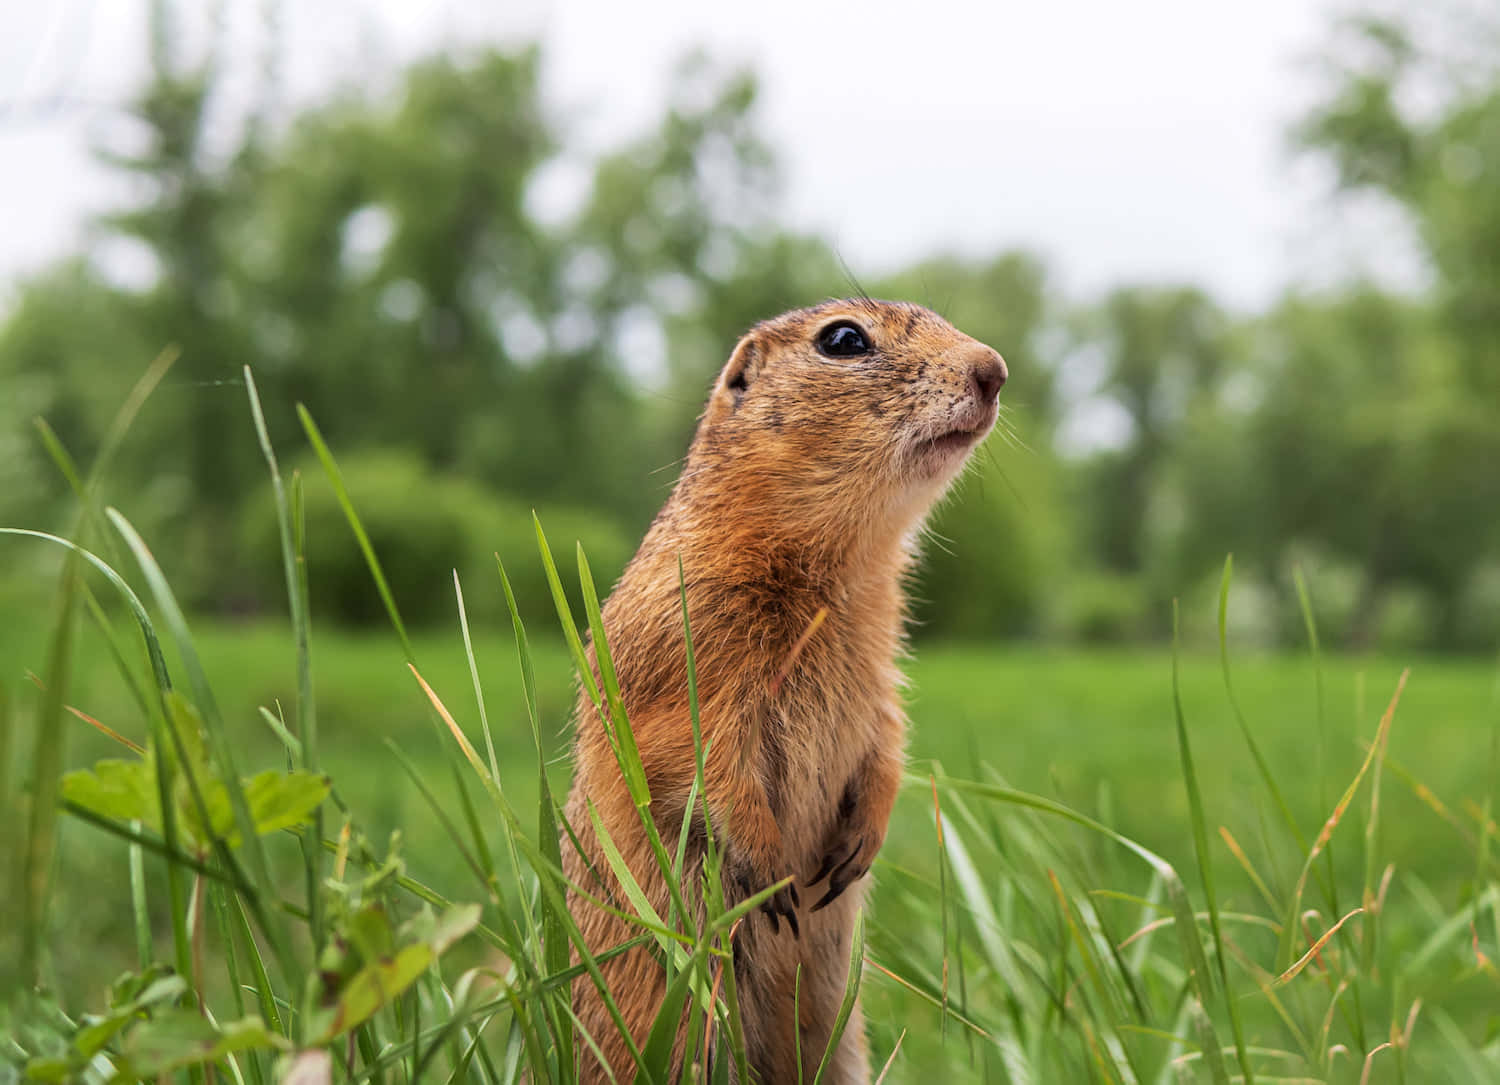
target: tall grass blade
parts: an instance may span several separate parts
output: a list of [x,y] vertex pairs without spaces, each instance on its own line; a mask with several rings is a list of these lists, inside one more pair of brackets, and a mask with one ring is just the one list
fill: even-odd
[[[1317,779],[1319,809],[1328,809],[1328,742],[1324,680],[1320,641],[1312,600],[1300,567],[1294,569],[1294,583],[1307,635],[1314,676],[1316,703],[1316,728],[1317,732],[1315,772]],[[1341,913],[1337,884],[1334,873],[1334,856],[1330,850],[1325,852],[1325,867],[1324,876],[1328,889],[1329,906],[1334,914]]]
[[1232,682],[1227,633],[1228,599],[1233,572],[1233,557],[1229,554],[1225,559],[1218,600],[1218,633],[1221,668],[1226,694],[1237,724],[1262,780],[1271,796],[1284,823],[1301,851],[1306,851],[1306,841],[1264,755],[1255,739],[1237,699]]
[[82,501],[86,500],[87,496],[85,483],[75,461],[49,423],[43,418],[37,417],[33,421],[45,450],[75,495]]
[[1180,645],[1178,603],[1173,601],[1173,649],[1172,694],[1180,761],[1188,796],[1195,851],[1198,861],[1218,967],[1219,987],[1231,1025],[1237,1057],[1246,1085],[1253,1085],[1254,1079],[1245,1045],[1237,1001],[1230,988],[1214,883],[1206,820],[1181,698],[1180,679]]
[[837,1050],[854,1009],[860,986],[864,962],[865,920],[863,910],[857,913],[851,937],[850,963],[843,997],[824,1053],[813,1081],[813,1085],[820,1085]]
[[[138,843],[131,843],[127,850],[129,875],[138,967],[143,973],[154,959],[154,951],[144,867],[144,858],[142,848]],[[131,826],[138,831],[142,828],[137,821]]]
[[[686,682],[695,761],[694,783],[688,800],[691,807],[694,794],[701,807],[706,855],[703,868],[704,902],[711,924],[722,920],[724,899],[721,877],[722,865],[712,824],[705,779],[705,750],[696,668],[696,659],[689,608],[684,565],[678,553],[679,589],[684,635]],[[733,968],[720,965],[723,994],[723,1017],[729,1031],[729,1044],[738,1078],[742,1082],[750,1079],[736,979]],[[705,1039],[704,1060],[712,1062],[710,1069],[713,1081],[728,1080],[731,1058],[712,1059],[713,1052]],[[719,927],[720,935],[718,944],[722,960],[732,961],[735,926]]]
[[160,692],[170,690],[171,685],[159,639],[145,607],[134,591],[113,567],[91,551],[68,539],[36,530],[0,527],[0,534],[39,539],[61,547],[78,555],[80,559],[100,572],[112,585],[126,604],[142,633],[154,679]]
[[473,874],[486,894],[495,896],[496,886],[486,875],[466,845],[461,833],[443,808],[436,795],[422,777],[415,765],[394,740],[388,737],[384,741],[385,746],[408,776],[449,838],[460,857]]
[[1208,1013],[1201,1002],[1194,1002],[1191,1007],[1191,1013],[1198,1033],[1203,1063],[1207,1066],[1211,1080],[1217,1085],[1229,1085],[1230,1079],[1224,1059]]
[[616,753],[654,857],[668,890],[673,911],[678,915],[687,916],[688,911],[673,871],[673,862],[660,837],[655,818],[650,810],[651,800],[644,767],[623,702],[603,624],[601,606],[584,550],[580,542],[576,548],[581,587],[596,660],[604,687],[607,705],[617,743]]
[[[79,548],[73,547],[65,560],[60,577],[53,636],[49,648],[47,685],[38,711],[32,760],[33,790],[27,827],[18,852],[16,875],[21,888],[19,973],[30,983],[38,979],[39,951],[43,942],[42,921],[49,889],[49,878],[56,841],[57,796],[66,731],[62,723],[75,629],[75,605],[81,589],[85,591],[78,563]],[[178,351],[170,347],[159,355],[135,384],[108,426],[86,483],[81,481],[75,462],[45,420],[37,419],[37,427],[45,448],[79,498],[78,525],[86,524],[97,506],[96,495],[103,476],[139,410],[176,358]]]
[[670,1081],[670,1067],[676,1038],[683,1025],[684,1013],[689,994],[693,988],[700,985],[707,943],[704,943],[671,981],[642,1050],[642,1073],[650,1080],[664,1083]]
[[[580,637],[547,540],[538,517],[533,512],[533,520],[539,551],[545,574],[563,633],[583,688],[596,708],[602,708],[602,701],[593,669],[590,665]],[[603,722],[607,728],[611,726],[611,721],[603,717]]]
[[[297,682],[293,732],[300,741],[300,768],[315,773],[319,771],[319,746],[316,707],[312,689],[309,609],[303,547],[300,485],[295,488],[294,499],[288,499],[251,368],[245,365],[243,372],[247,395],[258,440],[270,474],[294,642]],[[314,953],[321,951],[324,941],[321,893],[321,852],[315,842],[323,836],[322,806],[313,812],[311,833],[302,837],[305,893]]]
[[81,578],[75,553],[68,555],[62,575],[49,647],[45,687],[37,713],[32,764],[32,790],[30,811],[21,852],[20,886],[21,904],[19,971],[24,983],[31,986],[40,983],[40,951],[45,941],[45,921],[55,845],[60,775],[64,758],[63,745],[65,730],[64,713],[76,622],[75,603]]
[[[541,735],[535,676],[528,638],[509,579],[497,553],[496,562],[512,623],[528,718],[537,759],[538,793],[538,847],[550,866],[562,869],[560,834]],[[544,969],[556,975],[569,967],[569,955],[566,926],[554,911],[551,895],[543,894],[538,902],[542,917],[540,935]],[[546,999],[546,1010],[557,1043],[559,1063],[571,1073],[575,1058],[572,1029],[569,1022],[571,991],[569,987]],[[529,907],[522,896],[527,925],[532,925]],[[538,878],[549,877],[547,871],[538,869]]]
[[311,415],[302,404],[297,404],[298,416],[334,491],[336,499],[345,515],[372,576],[388,617],[399,638],[408,661],[414,660],[414,651],[394,598],[368,535],[354,508],[341,472],[333,455]]
[[498,778],[500,773],[476,659],[473,647],[462,588],[456,568],[453,572],[454,590],[461,632],[471,680],[475,693],[476,708],[479,716],[481,730],[485,743],[491,773]]

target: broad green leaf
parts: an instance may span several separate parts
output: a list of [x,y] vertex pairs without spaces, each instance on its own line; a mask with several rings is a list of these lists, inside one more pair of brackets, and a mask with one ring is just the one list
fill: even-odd
[[361,1024],[402,993],[423,974],[436,957],[432,949],[424,943],[405,947],[392,956],[365,966],[345,986],[333,1006],[315,1016],[312,1042],[319,1045],[327,1043]]
[[111,1010],[106,1016],[92,1020],[80,1029],[74,1038],[73,1045],[82,1056],[89,1058],[98,1052],[139,1014],[151,1006],[175,1000],[189,988],[186,981],[174,974],[159,979],[152,983],[136,998]]
[[26,1080],[44,1082],[67,1082],[79,1067],[77,1059],[69,1057],[32,1058],[26,1063]]
[[342,933],[357,952],[361,961],[379,960],[389,956],[394,952],[397,942],[390,918],[385,908],[377,902],[367,904],[354,913],[343,926]]
[[235,1052],[260,1049],[286,1049],[289,1041],[268,1029],[259,1017],[253,1016],[216,1026],[194,1010],[174,1010],[138,1026],[128,1034],[124,1047],[130,1071],[143,1078],[155,1077],[192,1065],[215,1061]]
[[139,820],[159,833],[161,826],[160,807],[157,799],[155,776],[151,763],[144,761],[101,760],[91,770],[78,770],[64,774],[61,783],[62,797],[101,816],[121,821]]
[[[104,817],[119,821],[139,821],[159,833],[163,827],[153,762],[145,761],[102,760],[90,770],[79,770],[65,774],[61,784],[63,798]],[[262,835],[303,824],[330,792],[329,778],[318,774],[268,770],[243,783],[257,833]],[[213,830],[206,830],[185,779],[177,777],[175,801],[179,823],[197,846],[206,847],[214,834],[222,837],[232,847],[241,843],[226,788],[216,779],[200,777],[199,785]]]
[[[304,824],[329,794],[331,781],[324,775],[306,772],[278,772],[273,770],[260,773],[245,783],[244,787],[257,833],[263,835]],[[231,834],[231,844],[236,838]]]

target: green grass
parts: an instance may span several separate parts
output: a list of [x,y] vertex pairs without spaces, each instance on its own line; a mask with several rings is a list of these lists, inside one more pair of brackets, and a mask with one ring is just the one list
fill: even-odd
[[[912,773],[925,778],[935,761],[951,775],[978,778],[986,765],[1016,788],[1049,796],[1102,820],[1187,871],[1193,870],[1192,836],[1173,727],[1170,654],[1164,651],[1078,652],[1024,646],[923,644],[909,663]],[[447,760],[395,636],[313,630],[323,767],[374,842],[399,829],[410,875],[457,898],[474,884],[457,851],[383,740],[394,740],[428,781],[441,781]],[[1474,661],[1334,658],[1324,662],[1330,793],[1351,778],[1403,666],[1413,670],[1392,726],[1389,755],[1463,819],[1462,802],[1484,800],[1496,670]],[[106,983],[136,962],[124,847],[91,825],[65,819],[51,925],[51,972],[64,1005],[98,1008]],[[1193,656],[1182,661],[1181,691],[1211,829],[1228,825],[1267,879],[1296,874],[1233,720],[1217,659]],[[1394,927],[1412,951],[1472,894],[1475,847],[1394,775],[1386,776],[1382,850],[1397,864],[1389,898]],[[931,928],[939,906],[931,793],[916,783],[902,794],[877,874],[869,954],[887,965],[893,954],[940,980],[944,953]],[[1311,836],[1328,812],[1319,807],[1315,674],[1309,659],[1277,656],[1235,660],[1235,692],[1303,832]],[[193,634],[244,766],[274,765],[284,754],[255,708],[292,705],[296,692],[295,655],[284,623],[198,623]],[[971,1046],[963,1030],[880,974],[866,975],[865,995],[875,1051],[888,1053],[903,1030],[909,1032],[891,1080],[904,1080],[936,1058],[985,1073],[984,1045]],[[534,808],[535,758],[512,638],[501,631],[475,630],[474,641],[501,778],[517,809]],[[1467,934],[1448,947],[1446,968],[1406,994],[1447,1010],[1473,1042],[1486,1037],[1496,982],[1463,951]],[[147,738],[96,630],[82,627],[68,702],[140,742]],[[561,637],[533,636],[539,712],[555,790],[567,788],[566,731],[574,685]],[[24,676],[43,669],[47,644],[44,612],[22,611],[4,620],[0,652],[19,719],[37,709],[41,694]],[[411,644],[429,682],[466,721],[475,718],[463,642],[456,626],[451,632],[419,633]],[[1148,871],[1096,840],[1043,823],[1038,832],[1058,834],[1064,859],[1101,877],[1097,887],[1142,893]],[[1215,833],[1222,910],[1265,913],[1252,885]],[[1357,904],[1363,856],[1356,825],[1335,838],[1336,868],[1348,908]],[[69,764],[79,767],[122,752],[86,724],[69,716]],[[1013,829],[992,830],[997,820],[1029,826],[1037,819],[1001,808],[975,815],[1001,843]],[[992,1002],[994,981],[980,973],[965,978],[975,1005]],[[1032,841],[1034,854],[1008,857],[1021,874],[1051,856],[1051,846]],[[959,1003],[955,950],[950,942],[950,988]],[[167,930],[157,916],[159,956],[167,956]],[[1001,862],[980,848],[975,863]]]
[[[1170,654],[1163,650],[1092,652],[1000,643],[992,645],[919,644],[909,664],[910,761],[918,773],[934,758],[955,774],[984,761],[1021,789],[1041,792],[1108,819],[1116,828],[1181,865],[1192,857],[1172,721]],[[392,738],[423,768],[434,773],[446,762],[426,717],[426,706],[393,635],[313,630],[324,762],[346,799],[361,812],[375,837],[402,827],[417,863],[431,863],[433,877],[448,878],[458,869],[438,856],[441,834],[418,795],[392,782],[397,763],[381,741]],[[1404,665],[1413,671],[1393,728],[1389,754],[1448,801],[1483,797],[1496,669],[1481,661],[1334,658],[1324,662],[1335,783],[1351,775]],[[290,705],[295,695],[294,659],[284,624],[197,624],[197,647],[249,764],[271,764],[281,746],[255,715],[256,706]],[[1304,658],[1260,655],[1235,661],[1236,693],[1306,830],[1320,822],[1313,752],[1316,717],[1311,664]],[[1193,729],[1197,766],[1213,817],[1234,826],[1255,820],[1259,807],[1254,768],[1235,730],[1216,658],[1187,657],[1182,668],[1183,703]],[[523,808],[534,802],[533,747],[509,632],[475,630],[474,636],[501,773]],[[1472,852],[1404,788],[1394,787],[1388,833],[1424,877],[1469,879]],[[541,715],[556,787],[567,785],[567,734],[574,685],[563,644],[532,633]],[[69,703],[128,733],[133,709],[94,630],[83,629]],[[46,642],[42,614],[0,616],[0,658],[21,719],[34,710],[36,689],[24,677],[43,668]],[[462,640],[456,626],[451,632],[419,633],[412,644],[430,683],[458,706],[472,703]],[[69,758],[77,766],[121,751],[75,718]],[[907,794],[913,817],[897,819],[891,841],[930,842],[921,794]]]

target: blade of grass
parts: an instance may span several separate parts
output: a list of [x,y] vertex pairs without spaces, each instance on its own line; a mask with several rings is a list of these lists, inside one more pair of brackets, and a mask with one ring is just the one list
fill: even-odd
[[40,985],[41,949],[45,942],[45,926],[56,837],[56,826],[65,729],[63,718],[76,622],[75,604],[80,576],[76,555],[70,554],[65,561],[54,612],[54,628],[49,642],[46,685],[37,711],[32,766],[32,791],[29,815],[21,855],[20,885],[22,909],[20,929],[20,975],[27,986]]
[[476,705],[492,775],[499,777],[499,769],[492,735],[486,709],[484,696],[471,637],[462,588],[458,572],[453,569],[453,581],[458,617],[471,679],[474,688]]
[[336,500],[344,513],[375,582],[376,588],[408,661],[414,660],[414,652],[404,624],[373,546],[354,508],[338,465],[313,418],[302,403],[295,410],[334,490]]
[[84,594],[84,603],[96,627],[102,635],[118,673],[126,685],[127,690],[140,712],[143,719],[149,719],[151,711],[145,691],[135,670],[127,659],[113,625],[94,593],[85,582],[82,586]]
[[[701,807],[705,848],[704,873],[704,905],[711,923],[720,922],[724,909],[721,859],[712,825],[705,780],[705,749],[696,671],[696,661],[690,616],[684,565],[680,552],[678,556],[679,589],[684,635],[686,681],[695,760],[694,784],[689,797],[690,808],[695,794]],[[751,1080],[734,968],[720,965],[723,994],[723,1020],[728,1030],[735,1068],[742,1082]],[[723,960],[733,961],[733,941],[737,927],[719,927],[719,951]],[[721,1073],[727,1079],[730,1059],[722,1057],[712,1069],[716,1081]],[[705,1038],[704,1059],[711,1058]]]
[[1268,762],[1255,739],[1235,694],[1232,681],[1227,635],[1228,596],[1233,572],[1233,556],[1227,555],[1222,573],[1218,604],[1218,632],[1221,668],[1227,698],[1239,729],[1263,782],[1272,798],[1284,823],[1301,851],[1306,851],[1306,841],[1282,793]]
[[1239,1065],[1246,1085],[1253,1085],[1254,1079],[1245,1046],[1238,1005],[1230,989],[1208,843],[1206,820],[1181,698],[1179,607],[1174,598],[1173,613],[1172,696],[1181,768],[1188,795],[1192,832],[1207,908],[1218,967],[1219,988],[1229,1018]]
[[581,587],[596,659],[603,682],[610,716],[613,721],[623,771],[649,844],[669,893],[672,908],[677,915],[687,916],[688,912],[673,872],[672,859],[661,839],[650,807],[652,801],[647,783],[645,770],[622,699],[603,623],[601,606],[583,547],[578,542],[576,551]]
[[[154,952],[149,908],[145,878],[143,849],[140,844],[133,842],[127,848],[129,876],[138,966],[142,974],[154,959]],[[137,832],[141,832],[141,823],[132,821],[131,828]]]
[[703,984],[702,970],[708,947],[706,942],[700,945],[669,985],[642,1050],[642,1070],[651,1080],[665,1082],[670,1081],[670,1067],[676,1038],[683,1024],[684,1012],[690,990]]
[[[303,536],[299,529],[302,523],[300,485],[294,485],[294,498],[288,499],[251,368],[243,366],[246,391],[258,439],[271,479],[295,651],[297,686],[292,731],[300,741],[300,767],[309,772],[319,773],[319,748],[316,704],[313,696],[310,641],[310,621]],[[322,880],[321,853],[314,842],[323,835],[321,804],[313,813],[312,835],[303,837],[304,888],[314,955],[321,952],[325,939],[320,888]]]
[[864,958],[865,923],[863,909],[856,914],[851,937],[850,960],[844,994],[824,1053],[813,1081],[813,1085],[819,1085],[837,1050],[854,1009],[858,994],[862,975]]
[[[1310,593],[1300,567],[1293,568],[1294,583],[1308,639],[1309,650],[1314,673],[1317,741],[1315,745],[1315,773],[1317,780],[1319,809],[1328,809],[1327,779],[1328,765],[1328,744],[1325,694],[1320,641]],[[1325,851],[1324,883],[1327,887],[1329,907],[1334,914],[1341,914],[1341,910],[1334,872],[1334,858],[1331,851]]]
[[[48,666],[47,690],[39,707],[32,760],[33,793],[27,828],[19,854],[22,916],[20,926],[21,950],[18,956],[22,976],[35,980],[42,938],[41,926],[48,896],[56,829],[58,777],[63,759],[63,743],[66,732],[60,721],[71,661],[75,621],[75,604],[84,583],[78,563],[82,547],[72,546],[61,573]],[[75,462],[45,420],[37,419],[37,430],[48,453],[80,501],[75,533],[96,514],[99,484],[142,405],[176,359],[178,351],[171,346],[156,357],[133,387],[107,428],[86,482],[81,480]]]
[[[512,588],[500,558],[496,553],[497,568],[511,619],[528,718],[537,759],[538,791],[538,846],[550,865],[562,869],[560,836],[541,734],[534,669],[527,635]],[[566,926],[553,911],[551,897],[543,893],[540,899],[541,927],[539,934],[545,971],[556,974],[570,965]],[[560,1064],[571,1069],[575,1060],[573,1034],[564,1003],[570,1000],[570,992],[546,999],[546,1011],[557,1045]],[[522,905],[528,930],[537,930],[523,893]],[[548,876],[539,870],[538,878]]]

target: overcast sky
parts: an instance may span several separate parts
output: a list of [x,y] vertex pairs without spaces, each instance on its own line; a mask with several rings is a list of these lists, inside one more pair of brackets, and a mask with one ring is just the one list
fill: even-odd
[[[695,44],[728,61],[749,63],[763,76],[762,122],[784,161],[789,224],[827,235],[857,275],[872,274],[938,249],[982,253],[1018,244],[1041,251],[1071,289],[1086,293],[1123,281],[1186,279],[1206,284],[1235,306],[1260,306],[1286,285],[1392,262],[1378,235],[1388,228],[1376,212],[1335,210],[1317,164],[1291,158],[1284,133],[1317,87],[1307,60],[1325,36],[1340,0],[1262,0],[1253,6],[1185,0],[1023,0],[821,4],[813,0],[707,4],[690,0],[480,4],[376,0],[280,4],[283,98],[294,104],[433,49],[538,38],[545,44],[545,79],[553,105],[586,146],[604,146],[630,135],[657,115],[673,59]],[[120,130],[116,105],[143,76],[146,0],[54,0],[49,4],[9,5],[0,38],[0,284],[59,255],[75,242],[88,215],[123,197],[119,184],[91,160],[88,148]],[[228,0],[223,18],[231,100],[264,78],[265,2]],[[186,4],[201,36],[211,6]]]

